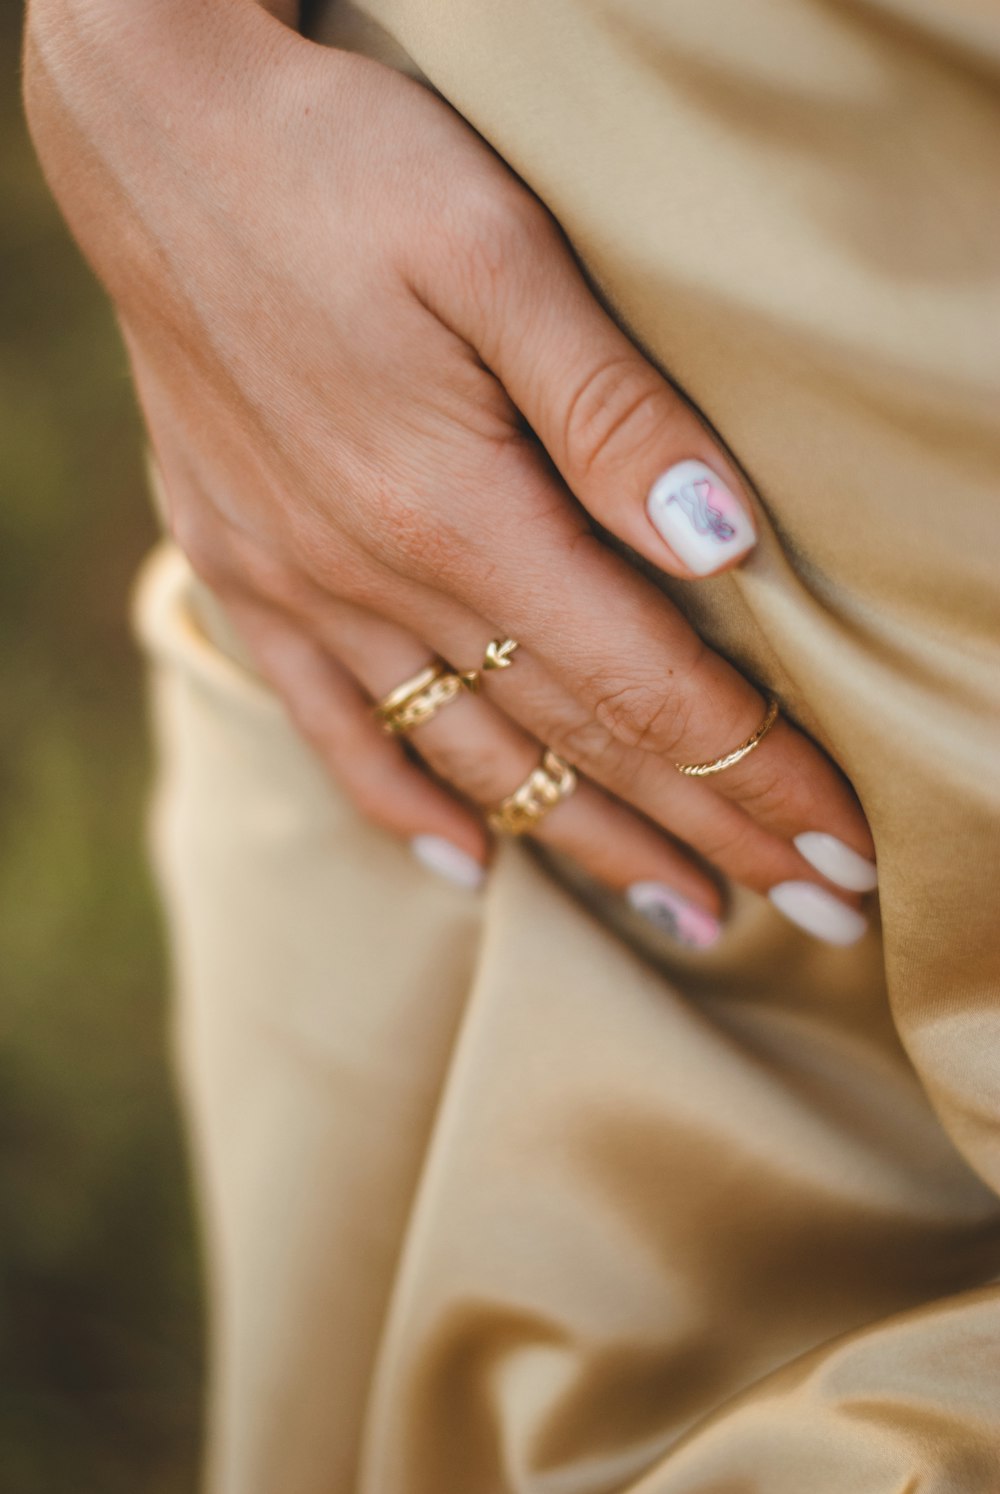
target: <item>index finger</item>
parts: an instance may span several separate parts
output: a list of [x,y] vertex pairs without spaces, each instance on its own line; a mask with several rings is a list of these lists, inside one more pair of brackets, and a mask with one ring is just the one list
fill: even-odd
[[740,564],[757,543],[754,501],[737,466],[692,406],[612,320],[582,276],[557,225],[543,209],[524,212],[526,228],[513,228],[510,251],[485,283],[473,271],[449,281],[440,295],[444,319],[474,347],[533,429],[573,494],[599,523],[660,568],[682,578],[704,577]]

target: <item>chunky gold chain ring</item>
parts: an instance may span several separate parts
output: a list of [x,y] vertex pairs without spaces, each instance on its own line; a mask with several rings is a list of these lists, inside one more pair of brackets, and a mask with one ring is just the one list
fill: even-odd
[[573,768],[550,750],[546,750],[541,763],[514,792],[505,798],[486,818],[490,828],[500,833],[517,836],[531,831],[557,803],[569,796],[577,786],[577,776]]

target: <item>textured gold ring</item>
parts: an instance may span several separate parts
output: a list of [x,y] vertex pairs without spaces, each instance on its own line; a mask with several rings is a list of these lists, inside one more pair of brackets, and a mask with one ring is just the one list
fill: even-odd
[[694,764],[674,764],[678,771],[686,776],[699,777],[708,776],[722,771],[736,764],[758,747],[778,719],[779,709],[777,702],[773,697],[769,699],[764,718],[754,732],[743,742],[726,754],[711,761]]
[[482,665],[478,668],[462,673],[461,678],[466,687],[473,692],[478,691],[482,674],[494,671],[504,670],[512,666],[514,654],[520,646],[516,640],[509,638],[494,638],[487,645]]
[[377,704],[373,713],[386,733],[400,735],[406,734],[428,721],[445,705],[454,699],[466,686],[461,676],[449,670],[443,662],[437,661],[404,682]]
[[539,766],[532,771],[520,786],[504,799],[486,818],[490,828],[501,833],[517,836],[530,832],[557,803],[569,796],[577,786],[577,776],[573,768],[551,751],[546,750]]

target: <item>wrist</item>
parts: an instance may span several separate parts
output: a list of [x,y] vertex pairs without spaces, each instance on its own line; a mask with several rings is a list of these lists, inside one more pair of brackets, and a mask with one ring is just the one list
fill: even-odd
[[109,113],[125,95],[151,93],[184,106],[190,91],[211,86],[213,97],[224,95],[228,83],[248,70],[282,38],[292,39],[287,28],[297,26],[300,0],[222,0],[208,8],[199,0],[29,0],[25,30],[27,62],[41,68],[62,94],[77,107],[85,105],[89,92],[100,93],[110,84],[114,91],[108,102]]
[[273,12],[298,9],[286,0],[224,0],[210,8],[195,0],[31,0],[25,31],[24,91],[27,117],[42,163],[51,178],[53,147],[68,149],[74,140],[91,155],[125,163],[158,137],[173,136],[182,152],[216,130],[236,125],[255,108],[261,77],[284,42],[303,46],[299,37],[274,21]]

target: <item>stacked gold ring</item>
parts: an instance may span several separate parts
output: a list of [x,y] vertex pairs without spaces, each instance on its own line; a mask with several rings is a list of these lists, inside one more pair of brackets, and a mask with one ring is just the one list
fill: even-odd
[[[492,639],[486,648],[482,668],[457,674],[439,659],[395,688],[374,707],[374,715],[388,734],[405,735],[433,718],[439,710],[465,690],[477,691],[482,673],[510,668],[518,645],[515,639]],[[487,823],[496,832],[517,836],[529,833],[561,801],[570,795],[577,786],[577,776],[573,768],[550,750],[546,750],[540,763],[516,789],[487,814]]]
[[577,776],[573,768],[550,750],[546,750],[539,766],[533,770],[519,787],[486,816],[489,827],[500,833],[516,836],[529,832],[562,800],[569,796],[577,786]]
[[458,673],[439,659],[398,686],[376,705],[373,714],[388,734],[404,735],[433,718],[442,707],[454,699],[463,689],[473,692],[478,690],[482,673],[510,668],[519,645],[516,640],[495,638],[488,643],[481,668]]
[[466,686],[461,676],[453,672],[441,661],[436,661],[397,687],[375,707],[374,714],[386,733],[398,735],[406,734],[430,719],[446,704],[455,698]]

